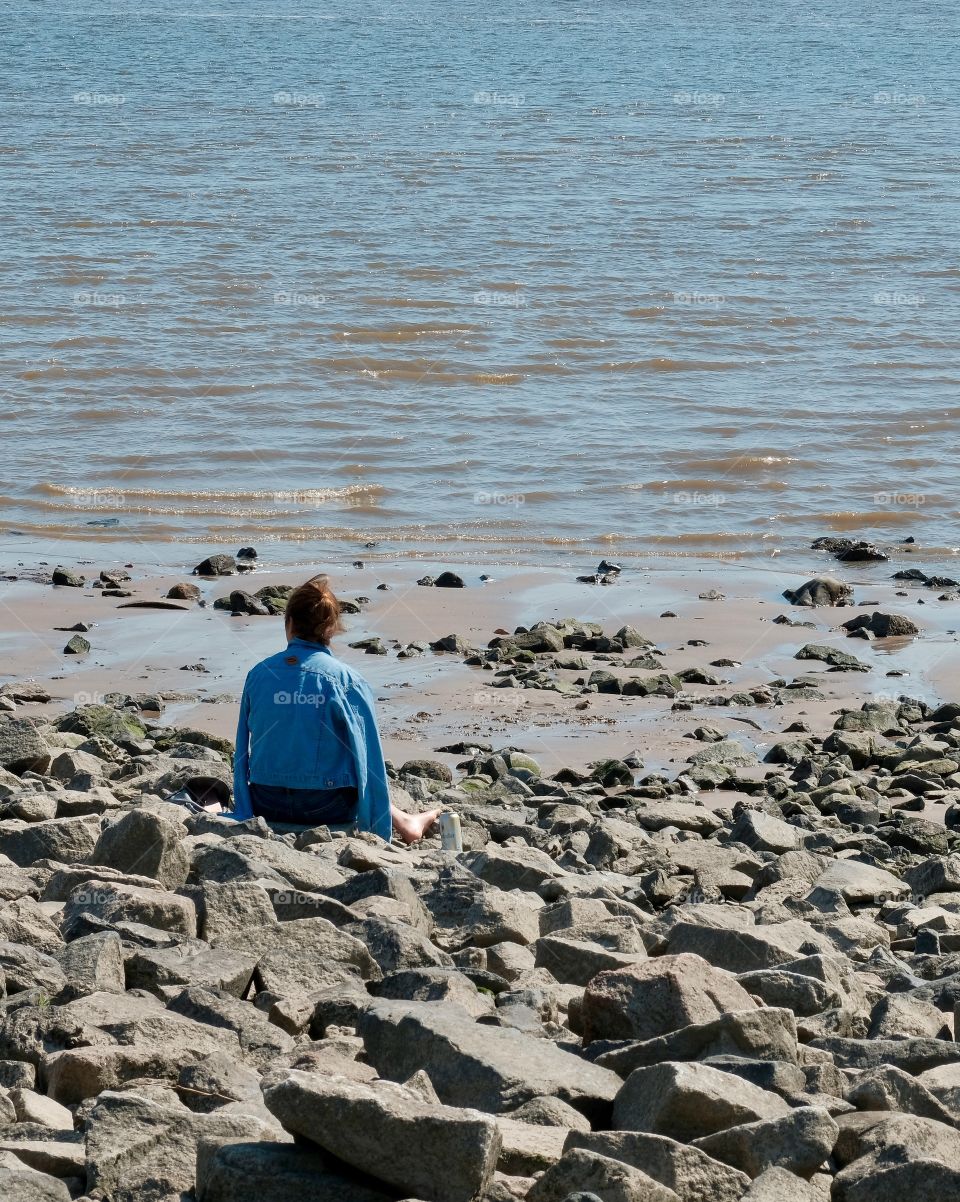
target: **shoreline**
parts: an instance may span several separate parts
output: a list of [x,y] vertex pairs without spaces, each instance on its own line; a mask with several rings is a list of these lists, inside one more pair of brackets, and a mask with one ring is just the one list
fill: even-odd
[[[679,568],[660,562],[636,571],[629,564],[611,586],[579,584],[569,569],[488,564],[485,583],[478,568],[458,565],[467,587],[448,589],[417,586],[418,577],[450,567],[449,560],[364,561],[365,567],[327,565],[338,596],[370,598],[334,645],[335,653],[363,673],[374,688],[386,756],[396,764],[421,755],[436,756],[454,766],[459,756],[435,752],[437,747],[466,739],[519,748],[543,759],[545,772],[638,753],[646,770],[677,774],[691,748],[689,732],[699,724],[713,725],[762,755],[792,720],[804,720],[821,736],[831,729],[837,710],[871,699],[907,695],[932,704],[947,701],[960,659],[960,603],[938,600],[939,591],[893,581],[894,563],[832,565],[828,573],[854,584],[854,606],[810,609],[791,606],[779,593],[825,571],[824,556],[813,552],[803,567],[781,563],[767,568],[707,563]],[[237,575],[208,579],[137,563],[136,556],[114,562],[86,558],[64,564],[88,575],[86,588],[7,579],[0,588],[0,649],[6,654],[0,684],[32,679],[48,686],[55,699],[30,711],[55,713],[111,692],[160,693],[166,700],[163,723],[191,726],[232,739],[243,676],[253,664],[283,645],[278,617],[233,615],[213,608],[213,601],[238,588],[251,592],[270,583],[298,584],[312,569],[270,565]],[[586,669],[553,672],[576,693],[490,687],[493,673],[463,664],[464,655],[428,651],[402,659],[390,641],[430,643],[453,633],[480,649],[504,631],[565,617],[600,623],[608,636],[624,625],[634,626],[660,650],[661,672],[700,670],[722,683],[685,683],[678,698],[579,692],[593,670],[609,670],[626,680],[630,655],[589,657]],[[842,621],[872,609],[907,615],[921,628],[917,638],[862,642],[837,629]],[[752,706],[711,704],[713,699],[816,672],[819,699]],[[855,654],[869,668],[868,672],[827,672],[825,664],[792,658],[809,641]],[[118,608],[127,601],[160,599],[177,582],[198,584],[205,607],[186,601],[182,610]],[[98,572],[130,563],[129,598],[102,597],[89,588]],[[69,633],[53,629],[90,621],[91,652],[78,656],[62,654]],[[13,565],[0,554],[4,574],[49,572],[40,560]],[[347,644],[369,638],[382,639],[389,653],[371,656]],[[815,627],[778,625],[778,614]],[[713,661],[735,661],[738,666],[710,667]],[[690,708],[675,710],[674,701],[690,701]],[[715,590],[723,599],[700,599]],[[207,671],[184,670],[201,663]]]

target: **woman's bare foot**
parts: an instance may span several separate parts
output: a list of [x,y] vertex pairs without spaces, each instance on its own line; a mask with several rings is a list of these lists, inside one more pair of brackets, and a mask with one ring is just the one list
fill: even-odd
[[420,840],[435,823],[441,811],[437,809],[422,813],[412,814],[400,810],[395,807],[391,807],[391,814],[394,831],[406,845],[412,844]]

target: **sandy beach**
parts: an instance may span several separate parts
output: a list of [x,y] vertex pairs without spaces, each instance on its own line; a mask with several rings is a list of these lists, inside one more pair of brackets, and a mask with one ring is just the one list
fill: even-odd
[[[335,643],[335,653],[366,675],[375,691],[385,752],[394,764],[430,755],[454,765],[459,757],[437,748],[466,740],[521,749],[536,757],[547,772],[635,754],[648,771],[677,775],[691,749],[689,731],[706,721],[763,755],[792,721],[806,721],[818,735],[829,732],[839,709],[903,694],[935,705],[950,698],[960,656],[960,603],[932,590],[890,579],[897,568],[924,561],[911,547],[890,563],[835,564],[814,552],[790,568],[775,561],[768,570],[706,561],[695,567],[662,560],[626,566],[612,585],[585,585],[567,568],[524,568],[513,565],[455,565],[465,588],[423,587],[415,582],[450,565],[425,559],[320,565],[343,600],[365,599]],[[279,617],[234,615],[213,605],[237,588],[252,592],[272,584],[296,584],[312,573],[302,567],[259,566],[236,575],[208,578],[119,557],[64,563],[87,580],[83,589],[49,584],[53,563],[6,564],[1,594],[3,682],[31,680],[48,686],[52,701],[30,711],[56,713],[114,692],[156,694],[165,701],[162,722],[234,737],[239,692],[248,668],[283,645]],[[466,654],[430,651],[427,645],[456,634],[472,648],[483,649],[499,635],[566,617],[600,624],[608,636],[628,624],[652,642],[660,671],[674,674],[701,668],[716,683],[683,683],[675,698],[579,691],[593,670],[611,670],[619,679],[652,674],[626,668],[633,655],[588,654],[583,669],[555,668],[551,674],[572,692],[493,688],[494,673],[465,665]],[[853,606],[793,608],[780,593],[826,572],[852,583]],[[874,609],[909,616],[921,630],[915,638],[849,639],[839,623]],[[824,663],[793,658],[809,642],[855,653],[868,671],[835,672]],[[788,689],[776,689],[766,704],[721,704],[733,695],[802,677],[811,679],[817,694],[793,700]],[[101,570],[116,570],[126,563],[128,597],[111,597],[92,587]],[[65,656],[66,626],[91,624],[89,653]],[[170,587],[184,580],[199,587],[202,602],[165,600]],[[386,655],[367,654],[348,645],[371,638],[382,639]],[[397,652],[412,643],[426,649],[401,659]],[[179,608],[137,608],[132,603],[159,602]],[[807,626],[776,623],[780,615]]]

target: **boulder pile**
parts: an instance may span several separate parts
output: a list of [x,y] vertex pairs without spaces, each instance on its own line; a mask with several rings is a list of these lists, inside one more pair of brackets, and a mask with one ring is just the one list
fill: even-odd
[[442,806],[460,814],[465,850],[444,852],[435,838],[408,849],[362,834],[238,822],[168,800],[176,792],[230,786],[232,746],[223,739],[156,721],[157,698],[121,696],[53,718],[28,714],[23,688],[3,686],[11,707],[0,715],[0,1197],[21,1201],[185,1202],[401,1202],[896,1202],[960,1197],[960,1046],[954,1040],[960,978],[960,702],[933,709],[904,697],[843,712],[825,738],[796,728],[760,761],[753,750],[702,726],[678,775],[645,774],[635,758],[545,776],[536,760],[515,748],[462,747],[459,767],[419,758],[390,771],[399,806]]

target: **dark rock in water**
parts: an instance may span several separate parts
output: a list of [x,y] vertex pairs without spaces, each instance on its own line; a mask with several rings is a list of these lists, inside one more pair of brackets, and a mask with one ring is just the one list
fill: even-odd
[[724,595],[716,589],[711,589],[698,594],[698,598],[702,600],[716,601],[724,599]]
[[435,585],[436,581],[434,577],[430,575],[425,575],[417,580],[418,586],[431,587]]
[[450,571],[445,571],[435,578],[434,587],[455,588],[461,588],[465,587],[462,577]]
[[271,614],[281,614],[285,612],[287,602],[294,589],[293,585],[272,584],[263,586],[254,593],[255,598],[262,603]]
[[796,590],[786,589],[782,594],[792,605],[814,607],[821,606],[837,606],[851,604],[853,600],[853,591],[852,586],[828,577],[816,577],[806,582]]
[[83,587],[85,583],[85,577],[82,576],[69,569],[57,565],[52,575],[52,583],[56,585],[70,587]]
[[807,621],[807,622],[794,620],[786,615],[782,614],[773,619],[774,624],[783,625],[787,625],[793,627],[800,627],[815,628],[815,623]]
[[465,654],[469,652],[470,648],[468,643],[460,635],[454,634],[450,634],[432,642],[429,645],[430,649],[437,652],[443,652],[459,654]]
[[76,632],[85,633],[90,631],[93,627],[93,623],[87,623],[80,621],[69,627],[54,627],[55,630],[69,632]]
[[85,654],[91,650],[91,645],[89,641],[80,634],[76,634],[68,640],[64,648],[64,654]]
[[201,593],[199,587],[191,583],[184,582],[173,585],[166,594],[167,598],[182,600],[199,600]]
[[893,574],[892,578],[898,580],[918,582],[929,588],[953,588],[960,582],[952,578],[944,576],[929,575],[915,568],[901,570]]
[[232,615],[240,615],[263,616],[269,615],[272,611],[256,597],[241,590],[234,590],[226,597],[218,598],[214,603],[214,608],[230,610]]
[[236,571],[236,561],[232,555],[222,554],[216,554],[205,559],[192,570],[194,575],[213,577],[232,574]]
[[821,549],[826,550],[839,560],[846,562],[880,562],[888,560],[889,556],[873,544],[863,540],[827,536],[819,538],[811,545],[811,549]]
[[89,520],[85,525],[89,526],[105,528],[118,526],[121,521],[117,518],[113,517],[111,518],[105,518]]
[[898,614],[885,614],[875,610],[872,614],[862,614],[841,624],[851,635],[866,630],[879,638],[917,635],[921,631],[909,618]]
[[237,558],[252,559],[258,559],[258,552],[252,547],[246,547],[244,548],[240,548],[237,554]]
[[844,671],[869,671],[868,667],[851,654],[826,645],[806,644],[795,654],[794,658],[802,660],[818,660],[827,664],[834,669]]
[[384,582],[377,585],[376,587],[378,591],[391,591],[391,586],[387,583]]
[[123,584],[130,581],[131,577],[129,573],[123,569],[105,569],[100,572],[98,584],[110,588],[118,588]]
[[166,600],[136,600],[138,601],[125,602],[116,608],[139,608],[148,609],[181,610],[186,611],[189,607]]
[[352,649],[363,650],[366,654],[387,655],[388,653],[387,648],[379,637],[371,637],[347,644]]
[[632,785],[634,781],[634,773],[632,768],[628,766],[626,762],[615,759],[609,759],[600,762],[593,767],[591,777],[607,788],[623,785],[628,786]]
[[618,563],[613,562],[603,559],[598,565],[596,571],[597,575],[618,574],[622,572],[622,565]]

